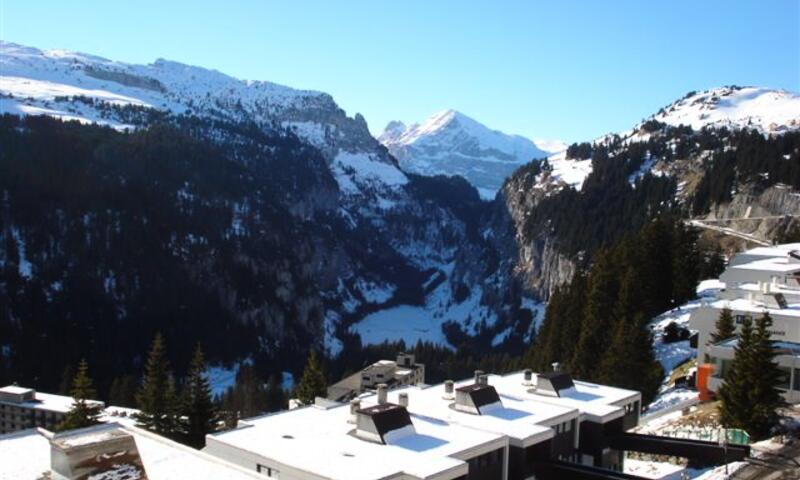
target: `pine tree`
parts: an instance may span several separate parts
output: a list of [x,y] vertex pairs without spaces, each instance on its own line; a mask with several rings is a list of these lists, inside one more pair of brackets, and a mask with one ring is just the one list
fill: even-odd
[[598,361],[609,344],[613,330],[613,313],[617,298],[619,288],[616,269],[610,251],[604,250],[599,253],[589,278],[589,288],[585,311],[577,344],[574,355],[569,364],[569,371],[578,378],[585,380],[595,380],[598,372]]
[[773,325],[769,313],[765,312],[757,321],[753,338],[752,356],[753,366],[751,371],[753,376],[753,382],[751,386],[752,400],[747,430],[754,438],[761,439],[770,436],[771,430],[779,423],[779,416],[778,409],[786,404],[781,392],[778,387],[782,382],[784,374],[779,368],[775,360],[777,352],[771,339],[769,328]]
[[716,331],[711,334],[709,344],[716,344],[733,337],[736,329],[734,322],[732,313],[730,309],[726,307],[721,310],[715,325]]
[[204,356],[200,345],[198,344],[194,353],[189,372],[188,379],[184,388],[183,405],[183,413],[181,417],[184,423],[183,429],[188,444],[196,448],[201,448],[205,446],[205,436],[217,430],[219,418],[211,397],[211,389],[205,374],[205,365]]
[[[624,388],[639,390],[642,394],[644,403],[648,403],[655,397],[663,377],[663,369],[655,358],[652,348],[652,334],[646,320],[641,311],[641,283],[634,267],[630,266],[622,280],[618,301],[614,309],[615,325],[612,339],[600,362],[598,378],[601,382]],[[637,372],[633,376],[630,372]]]
[[165,436],[174,437],[177,432],[176,417],[178,401],[175,385],[171,375],[163,337],[159,332],[155,337],[146,362],[143,383],[136,397],[138,407],[141,411],[136,415],[137,425],[146,429]]
[[746,428],[749,422],[749,417],[751,394],[750,375],[752,362],[750,358],[752,354],[753,333],[752,322],[749,318],[745,318],[742,323],[738,339],[734,351],[734,358],[729,367],[723,374],[724,382],[718,392],[720,403],[719,410],[721,423],[727,427],[736,428]]
[[72,385],[71,393],[74,403],[62,422],[55,427],[57,431],[69,430],[87,427],[100,423],[99,418],[101,414],[101,409],[99,405],[92,404],[88,403],[90,399],[96,398],[96,392],[92,385],[92,381],[88,372],[88,364],[86,360],[82,360],[79,365],[78,370],[73,380]]
[[305,405],[310,405],[314,403],[316,397],[326,397],[327,393],[327,384],[323,370],[317,358],[316,352],[312,350],[309,355],[303,374],[295,392],[296,397]]
[[266,391],[266,402],[268,411],[272,412],[281,410],[286,408],[286,396],[282,388],[279,374],[274,374],[270,376]]
[[252,365],[241,365],[237,373],[235,385],[232,387],[223,395],[222,402],[224,414],[227,418],[247,418],[261,414],[269,410],[269,405],[263,380],[258,374]]
[[745,429],[755,440],[766,438],[779,419],[777,409],[785,404],[780,391],[777,387],[780,383],[783,375],[774,361],[776,353],[770,337],[769,328],[772,322],[767,312],[756,321],[755,331],[751,319],[745,318],[742,325],[731,366],[724,376],[725,381],[719,391],[719,396],[721,401],[719,409],[722,424],[728,427]]

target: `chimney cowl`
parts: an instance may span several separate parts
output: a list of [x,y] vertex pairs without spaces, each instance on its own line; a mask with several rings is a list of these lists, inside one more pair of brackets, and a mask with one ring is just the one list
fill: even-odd
[[377,398],[378,404],[382,405],[387,403],[388,395],[388,386],[383,383],[377,385]]
[[446,380],[444,383],[444,393],[443,398],[448,399],[453,399],[454,397],[454,381],[452,380]]
[[560,372],[560,363],[558,362],[553,362],[552,365],[553,372]]
[[533,373],[531,369],[525,369],[523,373],[523,385],[531,385],[532,381],[532,375]]

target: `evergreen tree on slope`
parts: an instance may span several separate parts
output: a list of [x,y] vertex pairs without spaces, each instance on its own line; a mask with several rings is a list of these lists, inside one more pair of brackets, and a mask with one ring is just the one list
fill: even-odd
[[205,374],[205,362],[201,345],[197,344],[191,363],[188,378],[184,387],[182,420],[184,433],[188,444],[196,448],[201,448],[205,446],[205,435],[216,431],[218,426],[219,418],[211,397],[211,388]]
[[88,364],[86,360],[82,360],[79,365],[78,370],[72,382],[72,388],[70,393],[73,398],[74,403],[62,422],[55,427],[57,431],[69,430],[87,427],[100,423],[99,418],[101,411],[101,406],[89,404],[88,400],[96,397],[96,392],[92,385],[92,381],[88,372]]
[[143,383],[136,397],[138,407],[140,411],[136,416],[138,426],[165,436],[174,437],[178,434],[177,424],[178,400],[174,380],[171,375],[163,337],[159,332],[155,337],[146,362]]
[[314,403],[316,397],[327,397],[327,384],[323,370],[317,358],[316,352],[312,350],[310,354],[302,376],[295,393],[297,398],[305,405],[310,405]]
[[721,310],[715,325],[715,332],[712,333],[710,339],[710,344],[716,344],[735,336],[735,326],[731,310],[726,307]]

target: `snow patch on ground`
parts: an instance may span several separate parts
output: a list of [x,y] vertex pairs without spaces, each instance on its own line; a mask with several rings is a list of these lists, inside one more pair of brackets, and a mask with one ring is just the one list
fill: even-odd
[[467,333],[473,335],[485,327],[492,327],[497,320],[495,315],[486,307],[480,304],[482,289],[476,287],[465,300],[459,303],[452,303],[451,286],[449,279],[435,288],[426,298],[424,305],[400,305],[372,313],[350,327],[350,331],[359,334],[363,344],[377,344],[386,341],[405,341],[406,345],[414,345],[419,341],[427,341],[451,348],[441,327],[447,322],[451,321],[461,325]]
[[552,156],[548,157],[548,162],[552,168],[550,175],[550,179],[569,185],[577,190],[581,190],[583,183],[592,171],[592,166],[591,159],[584,160],[566,159],[566,151],[562,151]]

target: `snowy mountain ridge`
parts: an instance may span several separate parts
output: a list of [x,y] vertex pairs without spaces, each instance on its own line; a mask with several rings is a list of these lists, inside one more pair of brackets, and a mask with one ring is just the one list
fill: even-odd
[[[726,86],[698,92],[690,92],[682,98],[668,105],[627,131],[616,134],[608,134],[595,139],[592,143],[606,144],[619,137],[623,143],[645,142],[652,136],[646,125],[653,122],[676,127],[681,125],[690,127],[694,130],[700,130],[706,127],[735,130],[748,129],[759,131],[765,135],[779,135],[786,132],[800,130],[800,95],[786,90],[757,87]],[[541,176],[541,181],[537,188],[551,190],[570,186],[579,191],[592,169],[591,160],[568,158],[565,150],[549,155],[548,161],[552,168],[550,174]],[[657,168],[656,162],[647,162],[648,170],[658,175],[665,173]],[[642,170],[637,176],[644,175]]]
[[553,152],[538,147],[533,141],[518,135],[509,135],[490,128],[460,112],[451,109],[435,113],[424,121],[407,126],[400,122],[390,122],[379,139],[399,161],[402,168],[410,172],[428,176],[435,175],[461,175],[476,187],[484,198],[492,198],[503,182],[516,168],[536,158],[542,158]]
[[0,45],[0,112],[21,115],[46,115],[62,119],[105,125],[121,130],[134,128],[113,107],[135,107],[180,115],[193,115],[206,118],[237,122],[252,122],[262,128],[290,130],[300,138],[321,150],[328,160],[344,198],[377,196],[376,206],[380,209],[390,208],[397,199],[396,190],[406,183],[405,175],[372,137],[362,116],[347,117],[329,94],[306,90],[299,90],[265,81],[240,80],[217,71],[162,59],[147,65],[137,65],[114,61],[97,56],[63,50],[43,50],[2,41]]

